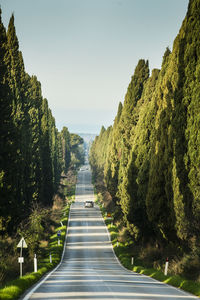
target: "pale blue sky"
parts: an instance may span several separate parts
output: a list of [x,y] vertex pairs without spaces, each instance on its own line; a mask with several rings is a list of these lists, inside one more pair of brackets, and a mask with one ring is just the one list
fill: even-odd
[[187,11],[188,0],[0,0],[4,25],[7,27],[10,16],[14,11],[16,29],[27,72],[31,75],[35,74],[42,85],[43,96],[48,99],[49,105],[56,120],[57,129],[61,130],[62,126],[67,126],[71,132],[98,133],[102,125],[106,127],[112,124],[117,111],[119,101],[123,102],[129,82],[139,59],[141,58],[149,60],[150,69],[160,68],[164,51],[168,45],[172,50],[173,42],[180,28]]

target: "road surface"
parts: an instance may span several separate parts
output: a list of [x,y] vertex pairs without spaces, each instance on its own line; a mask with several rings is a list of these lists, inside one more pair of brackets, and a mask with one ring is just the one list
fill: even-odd
[[24,298],[24,300],[30,299],[41,300],[45,299],[56,300],[99,299],[97,300],[115,299],[119,300],[123,299],[164,300],[191,300],[197,298],[182,291],[159,282],[149,277],[132,272],[125,269],[120,265],[113,252],[108,233],[99,209],[95,204],[95,208],[84,208],[84,200],[94,200],[93,187],[91,183],[91,173],[88,165],[84,165],[79,172],[76,191],[76,200],[71,209],[66,246],[63,260],[59,268],[52,273],[37,287]]

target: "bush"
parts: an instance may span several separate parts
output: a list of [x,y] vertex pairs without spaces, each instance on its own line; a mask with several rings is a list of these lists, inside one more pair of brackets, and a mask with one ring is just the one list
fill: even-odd
[[[45,273],[49,271],[58,264],[61,258],[66,232],[66,230],[67,226],[65,225],[64,226],[55,228],[55,233],[50,238],[50,242],[49,246],[46,250],[46,252],[45,256],[42,261],[41,260],[38,264],[38,272],[36,273],[31,273],[26,275],[21,278],[12,281],[8,283],[7,284],[4,288],[0,289],[0,299],[4,300],[9,299],[16,299],[30,287],[40,279]],[[71,205],[69,205],[65,208],[66,214],[66,216],[60,220],[65,224],[67,225],[69,210],[69,206]],[[57,235],[56,233],[58,230],[62,230],[60,240],[60,245],[58,245],[57,239]],[[50,251],[52,255],[52,263],[49,263],[49,255]]]
[[184,275],[186,276],[186,274],[188,278],[192,280],[197,280],[199,275],[200,265],[199,257],[196,255],[195,255],[191,257],[190,256],[186,256],[182,262],[183,274]]
[[[165,276],[161,270],[157,270],[153,268],[145,268],[139,265],[131,266],[132,249],[128,246],[132,245],[132,241],[122,243],[118,242],[118,248],[117,243],[119,233],[116,225],[109,224],[108,229],[110,232],[111,238],[113,245],[114,250],[116,254],[123,266],[135,272],[149,276],[155,279],[182,289],[195,295],[200,297],[200,283],[188,280],[178,275],[169,276]],[[149,246],[149,247],[142,251],[139,258],[135,259],[135,263],[142,262],[144,259],[146,264],[152,265],[152,260],[158,261],[161,260],[161,253],[159,249],[153,248]],[[189,259],[184,258],[186,259],[182,262],[184,267],[183,269],[188,272],[188,270],[195,272],[199,268],[198,261],[194,259],[188,264]]]

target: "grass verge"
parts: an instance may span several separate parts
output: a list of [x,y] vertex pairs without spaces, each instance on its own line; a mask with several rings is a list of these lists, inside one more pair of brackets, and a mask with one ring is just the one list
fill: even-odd
[[[51,270],[56,267],[56,265],[60,262],[63,250],[65,239],[70,207],[71,203],[70,201],[63,210],[63,217],[61,220],[63,226],[56,227],[55,232],[50,238],[49,247],[45,251],[44,259],[38,262],[38,271],[30,273],[22,277],[7,283],[6,286],[0,289],[0,299],[4,300],[11,299],[18,299],[20,295],[21,295],[29,288],[39,280],[43,275]],[[59,230],[61,231],[60,241],[60,245],[58,245],[57,231]],[[50,263],[50,253],[52,258],[52,263]]]
[[129,240],[123,243],[118,241],[119,230],[117,226],[113,222],[112,220],[107,219],[107,215],[106,210],[101,201],[99,201],[98,196],[96,201],[100,208],[106,224],[108,228],[115,253],[122,265],[126,268],[132,271],[149,276],[157,280],[181,289],[194,295],[200,297],[200,283],[190,280],[188,280],[178,275],[174,275],[168,274],[170,275],[165,276],[162,270],[158,270],[153,268],[146,268],[140,265],[137,265],[137,260],[136,258],[134,264],[132,264],[132,259],[133,253],[132,255],[133,241]]

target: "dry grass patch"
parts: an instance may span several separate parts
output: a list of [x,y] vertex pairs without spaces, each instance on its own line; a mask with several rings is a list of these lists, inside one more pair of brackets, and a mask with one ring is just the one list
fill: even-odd
[[43,240],[41,241],[40,242],[40,248],[44,248],[48,247],[48,241],[44,240]]

